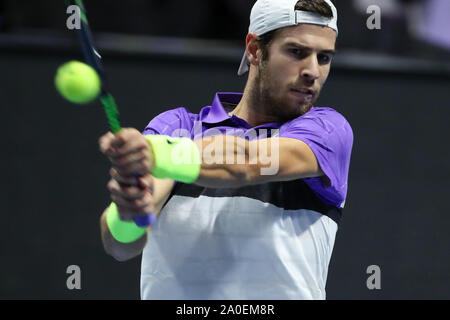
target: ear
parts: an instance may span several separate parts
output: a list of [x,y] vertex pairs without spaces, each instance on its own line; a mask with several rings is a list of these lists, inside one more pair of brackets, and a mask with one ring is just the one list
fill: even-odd
[[258,66],[260,62],[261,57],[261,53],[260,46],[258,41],[259,37],[255,34],[253,33],[249,33],[246,38],[246,50],[247,58],[251,65],[253,65]]

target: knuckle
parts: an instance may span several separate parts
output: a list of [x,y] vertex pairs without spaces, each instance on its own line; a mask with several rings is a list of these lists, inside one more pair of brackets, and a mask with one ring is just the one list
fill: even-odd
[[138,134],[140,135],[140,133],[137,129],[133,128],[129,128],[130,135],[131,134],[135,135]]
[[135,211],[139,210],[140,208],[140,204],[139,200],[136,199],[132,201],[132,206]]
[[134,203],[135,203],[135,208],[140,211],[141,210],[145,208],[149,204],[148,201],[143,198],[141,199],[136,199]]
[[110,197],[111,201],[117,204],[118,203],[118,199],[116,195],[115,194],[111,194]]
[[124,157],[120,157],[116,159],[115,160],[116,164],[119,166],[124,166],[126,159]]
[[147,153],[146,149],[141,149],[138,154],[139,158],[143,159],[147,158]]
[[151,205],[153,203],[153,199],[151,195],[147,192],[143,198],[142,201],[143,205],[146,206]]
[[153,199],[152,199],[148,193],[147,193],[142,200],[142,204],[146,206],[150,205],[151,204]]
[[113,179],[119,181],[119,177],[123,176],[123,174],[121,170],[116,166],[114,164],[114,169],[115,171]]
[[128,187],[124,188],[124,194],[128,197],[135,197],[136,195],[136,193],[133,187]]
[[111,138],[114,135],[110,132],[107,133],[101,136],[98,140],[99,144],[106,144],[110,142]]
[[154,184],[153,181],[152,176],[147,173],[144,179],[145,182],[148,188],[152,189]]
[[145,167],[142,166],[140,167],[136,170],[137,174],[142,175],[148,172],[148,169]]
[[113,191],[115,188],[115,182],[114,180],[110,180],[107,184],[107,188],[109,191]]
[[117,175],[122,176],[127,174],[127,165],[121,164],[115,164],[114,166],[118,172],[119,174]]
[[123,134],[121,135],[124,137],[130,137],[134,135],[137,130],[133,128],[127,128],[122,131]]
[[140,135],[139,138],[139,143],[138,147],[143,149],[144,152],[148,145],[148,144],[147,140],[141,135],[143,134],[138,134]]
[[109,171],[109,173],[111,177],[112,178],[116,180],[117,180],[118,175],[117,174],[117,170],[115,168],[111,168]]
[[123,197],[127,198],[129,197],[129,193],[126,187],[122,186],[121,187],[121,192],[120,192]]
[[123,177],[127,176],[126,172],[123,170],[124,169],[117,166],[115,166],[115,168],[117,172],[117,176],[119,177]]

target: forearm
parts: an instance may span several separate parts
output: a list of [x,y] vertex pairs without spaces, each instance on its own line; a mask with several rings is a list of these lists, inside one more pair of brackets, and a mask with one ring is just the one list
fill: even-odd
[[214,188],[235,188],[277,181],[288,181],[305,178],[317,177],[323,175],[315,155],[307,144],[300,140],[288,138],[268,138],[248,140],[230,135],[217,135],[196,140],[192,142],[189,138],[173,138],[162,136],[151,136],[147,137],[150,147],[149,157],[152,165],[149,169],[153,175],[162,178],[169,178],[188,184],[193,183],[200,186]]
[[[264,182],[261,173],[261,169],[266,168],[271,164],[264,160],[271,157],[271,147],[270,142],[265,144],[232,136],[226,136],[222,135],[195,140],[195,142],[201,151],[202,155],[202,162],[199,177],[195,184],[205,187],[218,188],[236,188]],[[261,157],[263,147],[267,157]]]

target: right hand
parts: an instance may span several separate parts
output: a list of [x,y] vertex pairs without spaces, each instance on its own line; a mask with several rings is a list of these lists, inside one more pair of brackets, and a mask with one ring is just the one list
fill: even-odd
[[125,176],[134,175],[143,175],[151,172],[154,165],[154,158],[152,146],[138,130],[131,128],[125,128],[116,134],[109,132],[102,136],[99,140],[100,151],[107,156],[113,166],[120,174]]
[[150,173],[138,178],[134,176],[125,176],[120,174],[115,168],[111,168],[110,172],[111,180],[108,182],[107,187],[111,194],[111,199],[117,206],[120,218],[123,221],[133,221],[135,216],[142,216],[154,211],[153,186],[153,178]]

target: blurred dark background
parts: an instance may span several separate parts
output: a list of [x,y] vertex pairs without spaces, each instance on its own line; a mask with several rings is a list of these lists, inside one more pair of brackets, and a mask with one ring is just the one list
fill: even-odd
[[[340,48],[427,58],[450,60],[450,23],[448,17],[450,10],[449,0],[340,0],[335,2],[339,10],[339,22],[340,34],[338,46]],[[148,36],[194,38],[225,40],[240,44],[244,42],[245,33],[248,29],[249,13],[255,0],[196,0],[190,1],[168,0],[129,0],[125,2],[121,0],[87,0],[85,2],[93,29],[100,32],[144,35]],[[65,0],[48,0],[39,2],[28,0],[0,0],[0,32],[16,34],[25,33],[31,29],[35,31],[63,31],[65,24]],[[380,30],[369,30],[366,26],[367,21],[373,12],[367,13],[367,9],[375,4],[381,11],[382,21]]]
[[[329,299],[449,299],[450,271],[449,166],[449,91],[450,85],[449,0],[388,1],[376,0],[335,0],[340,14],[338,52],[330,77],[318,105],[334,107],[349,120],[356,135],[350,174],[347,205],[337,238],[329,273],[327,290]],[[83,106],[74,106],[64,101],[54,89],[53,80],[57,67],[68,60],[81,59],[79,47],[73,32],[66,29],[65,1],[48,0],[44,2],[0,0],[0,116],[3,122],[1,127],[0,166],[3,170],[0,196],[2,205],[0,243],[0,299],[139,299],[140,257],[125,263],[116,262],[103,252],[99,232],[99,216],[110,199],[105,187],[108,180],[108,162],[98,151],[97,140],[108,128],[100,103]],[[103,57],[110,87],[118,102],[123,125],[143,129],[152,118],[165,110],[183,106],[194,112],[211,103],[216,91],[242,91],[247,78],[235,76],[242,54],[252,1],[238,0],[192,1],[85,0],[91,26]],[[369,30],[366,25],[368,5],[378,4],[382,11],[381,30]],[[81,269],[81,290],[68,290],[66,285],[68,265],[78,265]],[[381,290],[368,290],[366,268],[377,264],[381,269]]]

